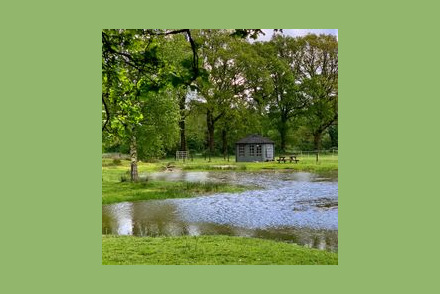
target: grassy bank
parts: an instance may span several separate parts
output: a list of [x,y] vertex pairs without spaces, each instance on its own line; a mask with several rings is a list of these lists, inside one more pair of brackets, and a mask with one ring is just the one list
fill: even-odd
[[286,264],[293,265],[338,264],[338,254],[319,250],[305,248],[297,245],[261,239],[223,236],[203,236],[193,237],[189,236],[177,237],[158,237],[102,236],[102,264],[154,264],[187,265],[224,265],[228,264],[243,265],[256,264],[254,265]]
[[156,181],[155,181],[133,183],[129,182],[102,182],[102,203],[105,204],[128,201],[148,200],[155,199],[178,198],[184,198],[191,197],[202,194],[204,195],[212,193],[223,192],[241,192],[247,190],[248,188],[241,186],[231,185],[219,183],[194,183],[178,182]]

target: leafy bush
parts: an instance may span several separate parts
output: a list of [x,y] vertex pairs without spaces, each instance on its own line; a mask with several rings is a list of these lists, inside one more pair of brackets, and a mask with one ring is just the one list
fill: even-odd
[[240,170],[246,170],[247,168],[247,166],[243,164],[239,164],[238,166],[237,164],[237,169]]

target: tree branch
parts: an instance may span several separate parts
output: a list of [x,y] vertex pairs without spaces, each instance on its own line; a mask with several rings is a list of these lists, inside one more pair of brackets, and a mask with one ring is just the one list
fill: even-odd
[[194,81],[197,77],[199,73],[198,62],[198,57],[196,44],[192,38],[191,33],[189,29],[188,29],[184,31],[186,31],[193,53],[193,75],[192,80]]
[[103,132],[106,128],[106,126],[110,119],[110,114],[106,103],[104,98],[104,94],[103,92],[102,101],[102,102],[104,106],[106,114],[106,120],[103,126],[102,125],[102,130]]

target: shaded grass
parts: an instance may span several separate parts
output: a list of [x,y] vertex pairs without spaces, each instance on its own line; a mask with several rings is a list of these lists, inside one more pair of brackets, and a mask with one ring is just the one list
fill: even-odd
[[299,265],[338,264],[338,254],[330,252],[306,248],[298,245],[261,239],[225,236],[209,236],[155,237],[110,236],[102,236],[102,264],[135,264],[212,265],[234,264],[239,265],[255,264],[259,265],[282,264]]

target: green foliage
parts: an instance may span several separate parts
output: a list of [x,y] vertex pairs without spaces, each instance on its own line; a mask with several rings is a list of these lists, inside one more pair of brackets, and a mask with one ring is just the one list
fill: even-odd
[[107,147],[118,146],[125,149],[129,146],[137,151],[140,158],[162,156],[167,148],[175,144],[177,137],[177,124],[179,113],[173,93],[172,84],[176,85],[176,70],[163,53],[167,50],[163,36],[159,36],[154,32],[143,30],[103,30],[103,101],[104,105],[103,114],[103,119],[105,126],[103,130],[103,142]]
[[178,138],[178,130],[179,110],[173,90],[168,90],[158,93],[145,93],[144,102],[142,106],[142,112],[144,113],[143,120],[139,122],[136,133],[138,145],[138,157],[141,159],[145,159],[155,157],[162,157],[165,153],[166,149],[174,146]]
[[314,137],[314,145],[315,149],[320,149],[322,136],[329,127],[337,123],[338,115],[338,43],[335,37],[326,35],[308,35],[302,39],[304,51],[304,66],[302,70],[304,90],[310,101],[306,114],[307,124],[311,129]]
[[338,130],[337,126],[333,125],[332,125],[328,128],[328,132],[330,139],[331,143],[330,144],[331,146],[329,147],[333,148],[337,148],[338,146]]
[[[271,41],[250,43],[247,38],[253,38],[262,32],[258,29],[214,30],[190,30],[192,38],[190,43],[188,30],[141,30],[104,30],[102,47],[103,151],[129,153],[131,140],[136,139],[139,158],[145,160],[174,154],[179,141],[179,121],[186,121],[186,149],[201,153],[211,149],[210,154],[223,154],[225,148],[228,153],[235,153],[234,142],[251,133],[256,133],[275,139],[277,151],[290,148],[312,149],[337,146],[338,60],[338,44],[335,37],[327,35],[312,35],[294,38],[276,34]],[[197,91],[198,97],[189,99],[186,95],[188,89]]]

